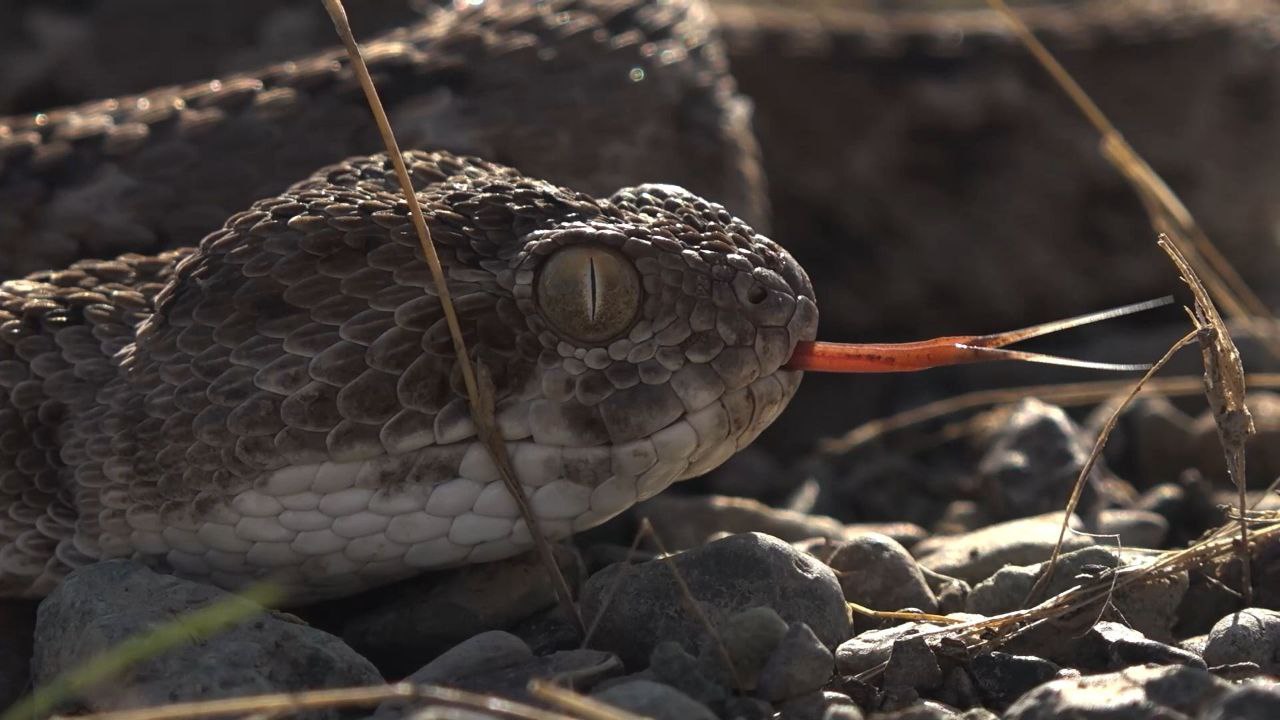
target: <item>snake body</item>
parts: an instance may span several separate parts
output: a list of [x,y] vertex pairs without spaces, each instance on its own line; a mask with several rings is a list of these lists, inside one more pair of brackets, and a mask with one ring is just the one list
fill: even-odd
[[[385,157],[368,155],[379,143],[345,57],[336,49],[250,73],[0,121],[0,272],[64,266],[0,284],[0,596],[42,596],[73,568],[104,558],[134,557],[162,569],[232,588],[269,576],[302,601],[350,593],[427,569],[502,558],[530,547],[530,533],[473,427],[439,302]],[[785,251],[753,230],[764,210],[746,102],[737,96],[705,8],[695,0],[553,0],[547,3],[461,4],[364,46],[403,145],[451,150],[409,153],[411,171],[444,265],[473,359],[492,379],[498,419],[516,474],[552,539],[598,523],[675,482],[714,467],[751,440],[778,414],[796,389],[800,374],[780,370],[796,342],[814,337],[817,313],[806,274]]]
[[[385,156],[345,160],[231,218],[195,249],[82,263],[0,284],[0,508],[0,591],[9,595],[44,595],[68,569],[103,558],[136,557],[163,568],[232,588],[270,576],[303,600],[344,594],[430,568],[502,558],[529,547],[530,533],[473,426],[438,299]],[[797,341],[813,339],[818,315],[807,275],[785,251],[719,206],[671,185],[640,185],[599,200],[479,159],[415,151],[409,166],[444,264],[473,360],[492,376],[497,418],[515,469],[547,534],[554,539],[596,524],[675,482],[711,469],[749,442],[778,415],[797,387],[801,373],[780,370]],[[560,254],[581,249],[608,254],[637,279],[636,305],[610,337],[585,341],[559,330],[541,278]]]
[[[556,0],[534,3],[493,1],[461,4],[363,43],[365,55],[402,145],[479,156],[597,196],[640,181],[675,183],[716,201],[758,226],[764,219],[766,202],[748,104],[737,92],[709,11],[700,0]],[[342,47],[335,48],[248,72],[0,120],[0,277],[65,266],[78,259],[190,246],[255,200],[277,194],[325,164],[383,149]]]

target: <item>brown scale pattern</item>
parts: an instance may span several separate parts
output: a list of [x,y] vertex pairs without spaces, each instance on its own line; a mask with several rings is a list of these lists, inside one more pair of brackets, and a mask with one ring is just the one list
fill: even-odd
[[[462,4],[363,44],[368,61],[403,146],[439,148],[486,157],[591,193],[604,194],[624,184],[659,179],[680,183],[758,222],[765,216],[764,190],[746,102],[737,94],[709,12],[699,0],[553,0],[549,2]],[[151,252],[192,243],[254,200],[276,194],[323,164],[382,148],[343,50],[337,48],[254,71],[0,121],[0,277],[128,251]],[[504,222],[500,211],[478,221],[473,233]],[[329,215],[339,219],[347,209],[335,204]]]
[[[42,273],[0,285],[0,419],[0,509],[0,594],[42,595],[68,568],[102,557],[155,555],[139,536],[173,527],[197,533],[205,523],[236,524],[229,502],[289,466],[365,461],[373,487],[441,482],[454,476],[475,434],[442,312],[388,162],[378,155],[339,163],[231,218],[193,250],[79,263],[67,271]],[[499,416],[512,438],[564,448],[564,474],[573,482],[595,487],[611,474],[607,455],[594,450],[643,440],[685,418],[722,442],[694,447],[684,477],[719,463],[771,421],[798,383],[798,374],[779,370],[798,340],[813,339],[817,317],[808,279],[789,254],[720,207],[673,186],[648,185],[620,190],[607,200],[592,198],[478,159],[409,152],[411,172],[450,283],[470,352],[494,377]],[[539,268],[555,251],[580,244],[610,246],[634,264],[646,292],[637,317],[626,334],[596,346],[553,331],[531,288]],[[695,413],[723,401],[718,418]]]

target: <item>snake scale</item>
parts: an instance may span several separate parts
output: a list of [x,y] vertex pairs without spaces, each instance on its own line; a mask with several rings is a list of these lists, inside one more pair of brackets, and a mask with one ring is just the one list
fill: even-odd
[[[135,557],[163,569],[231,588],[270,576],[303,601],[350,593],[432,568],[497,559],[529,548],[529,531],[475,432],[437,297],[387,159],[370,153],[376,143],[344,61],[333,51],[264,71],[11,120],[0,125],[0,221],[9,273],[43,261],[187,245],[199,246],[87,260],[0,284],[0,596],[42,596],[71,569],[103,558]],[[760,211],[745,109],[736,96],[700,3],[609,1],[453,8],[366,48],[405,144],[477,144],[489,160],[441,151],[407,153],[410,171],[440,253],[472,357],[493,376],[498,421],[516,472],[548,534],[555,539],[601,522],[674,482],[707,471],[748,443],[779,414],[798,386],[800,373],[781,369],[798,341],[814,339],[818,315],[809,279],[789,254],[736,216]],[[584,74],[591,81],[554,101],[521,89],[536,80],[542,92]],[[617,105],[574,101],[574,93],[606,87]],[[200,222],[228,211],[201,241]]]

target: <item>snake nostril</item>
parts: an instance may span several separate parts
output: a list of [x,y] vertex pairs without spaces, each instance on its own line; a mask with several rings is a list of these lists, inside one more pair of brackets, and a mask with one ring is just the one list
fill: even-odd
[[752,304],[759,304],[766,300],[768,294],[765,288],[760,285],[753,285],[747,292],[747,300]]

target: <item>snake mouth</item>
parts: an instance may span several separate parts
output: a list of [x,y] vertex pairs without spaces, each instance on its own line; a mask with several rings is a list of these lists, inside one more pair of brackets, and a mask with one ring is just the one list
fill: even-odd
[[1170,296],[1155,299],[1005,332],[983,335],[947,336],[926,340],[898,343],[841,343],[817,341],[802,341],[797,343],[784,369],[816,372],[869,373],[910,372],[945,366],[1006,360],[1022,361],[1107,371],[1144,371],[1150,368],[1150,364],[1127,364],[1089,361],[1007,348],[1011,344],[1106,320],[1137,313],[1171,304],[1174,299]]

